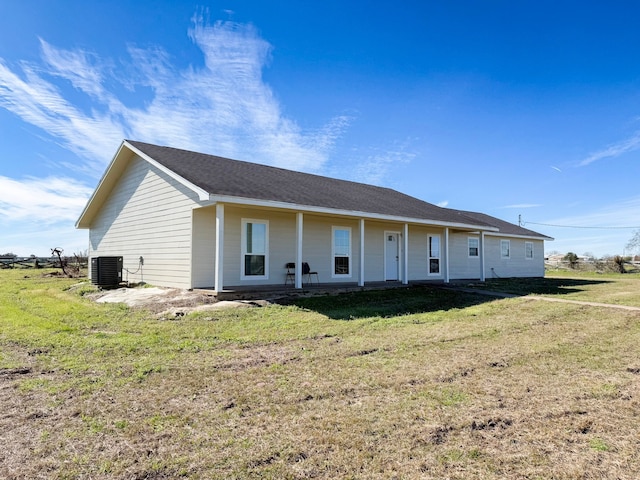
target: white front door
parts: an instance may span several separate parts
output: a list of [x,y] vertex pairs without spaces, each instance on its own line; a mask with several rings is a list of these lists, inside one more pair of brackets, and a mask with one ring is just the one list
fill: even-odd
[[391,281],[395,281],[399,280],[400,250],[399,233],[395,232],[385,232],[385,280]]

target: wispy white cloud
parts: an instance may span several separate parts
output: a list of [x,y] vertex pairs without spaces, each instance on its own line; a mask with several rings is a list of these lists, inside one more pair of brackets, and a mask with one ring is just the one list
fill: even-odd
[[449,200],[445,200],[437,203],[435,204],[440,207],[445,208],[449,205]]
[[[0,106],[12,112],[25,121],[42,129],[63,146],[81,157],[85,163],[73,166],[99,176],[121,140],[129,138],[307,171],[321,171],[335,142],[349,126],[352,117],[339,115],[314,131],[303,131],[295,121],[285,116],[276,97],[262,78],[262,71],[270,62],[271,45],[263,39],[252,25],[224,22],[205,24],[202,18],[194,18],[194,25],[187,33],[204,54],[204,66],[178,69],[170,55],[160,47],[141,48],[129,46],[131,64],[119,70],[115,78],[112,61],[83,50],[62,50],[41,39],[42,64],[22,63],[18,74],[0,58]],[[113,92],[106,88],[116,81],[132,90],[137,86],[151,87],[152,96],[144,106],[129,107]],[[90,97],[90,108],[81,108],[65,95],[65,84]],[[128,77],[121,77],[123,71],[134,72]]]
[[605,148],[590,155],[586,158],[579,162],[578,166],[586,166],[601,159],[617,157],[626,153],[640,148],[640,131],[637,132],[631,137],[623,141],[609,145]]
[[[25,122],[41,129],[53,141],[77,156],[74,160],[52,160],[55,165],[98,178],[124,138],[177,147],[305,171],[322,172],[335,143],[351,125],[352,116],[338,115],[312,130],[304,130],[292,119],[285,116],[277,98],[262,77],[262,71],[269,64],[272,48],[252,25],[224,22],[209,24],[197,16],[187,35],[203,54],[204,65],[181,68],[163,47],[128,47],[130,62],[101,57],[83,49],[60,49],[41,38],[41,61],[10,65],[0,57],[0,107],[10,111]],[[66,230],[68,238],[77,245],[78,236],[72,226],[93,190],[72,178],[31,178],[13,179],[0,176],[0,226],[4,231],[21,232],[29,238],[44,225],[49,233]],[[134,107],[125,92],[134,93],[140,86],[150,92],[144,103],[138,101]],[[385,163],[380,157],[373,162]]]
[[409,163],[416,157],[416,153],[409,150],[408,145],[409,142],[405,142],[390,150],[381,150],[366,156],[362,161],[358,163],[352,171],[352,179],[356,181],[377,185],[382,185],[387,183],[387,178],[391,169],[399,165]]
[[24,79],[17,75],[0,59],[0,106],[19,116],[24,121],[40,128],[53,137],[55,141],[84,159],[88,163],[75,166],[81,170],[91,170],[96,176],[102,170],[109,156],[125,135],[123,128],[108,112],[99,112],[95,111],[88,115],[64,98],[56,86],[42,78],[36,71],[35,67],[26,64],[22,65]]
[[4,176],[0,176],[0,239],[0,253],[13,252],[22,256],[33,254],[40,256],[49,256],[51,248],[62,247],[67,254],[84,251],[88,245],[86,231],[74,230],[73,225],[92,190],[80,182],[70,178],[60,177],[12,179]]
[[6,221],[18,221],[27,220],[38,225],[50,225],[60,222],[75,221],[90,194],[92,189],[74,179],[60,177],[38,178],[31,177],[18,180],[0,176],[0,218]]
[[41,50],[43,59],[49,67],[48,72],[54,75],[65,79],[71,82],[74,87],[100,100],[102,100],[106,93],[102,87],[103,78],[99,68],[100,61],[96,56],[83,50],[75,50],[77,51],[57,49],[44,40],[40,39]]

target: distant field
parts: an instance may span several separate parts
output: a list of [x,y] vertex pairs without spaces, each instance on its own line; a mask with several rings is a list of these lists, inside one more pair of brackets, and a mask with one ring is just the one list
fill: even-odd
[[192,314],[175,321],[159,320],[150,313],[117,305],[95,304],[82,296],[93,288],[75,279],[44,276],[42,271],[1,270],[0,283],[0,478],[93,479],[235,478],[318,479],[636,479],[640,470],[638,415],[640,408],[640,312],[528,300],[528,293],[640,306],[638,277],[619,275],[567,277],[554,276],[535,282],[499,280],[484,286],[517,293],[519,298],[503,299],[421,287],[301,299],[293,304]]

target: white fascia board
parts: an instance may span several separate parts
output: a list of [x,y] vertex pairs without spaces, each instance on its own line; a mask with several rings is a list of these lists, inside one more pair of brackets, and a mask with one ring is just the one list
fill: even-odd
[[526,239],[537,240],[546,240],[550,241],[554,240],[554,238],[546,236],[520,235],[514,234],[510,234],[495,232],[487,232],[485,236],[493,236],[497,237]]
[[275,208],[291,210],[302,212],[354,217],[360,218],[407,223],[457,228],[473,229],[487,231],[498,232],[497,228],[489,226],[482,226],[453,222],[447,222],[409,217],[389,215],[358,211],[345,210],[303,205],[277,201],[263,200],[240,197],[211,195],[209,205],[220,203],[247,205],[268,208]]
[[210,194],[205,190],[195,185],[168,168],[162,165],[126,141],[122,144],[124,144],[136,154],[160,170],[167,175],[191,190],[198,195],[200,201],[205,201],[210,199]]

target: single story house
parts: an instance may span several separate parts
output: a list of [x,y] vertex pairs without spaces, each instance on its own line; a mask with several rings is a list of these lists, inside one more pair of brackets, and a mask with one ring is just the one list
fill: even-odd
[[212,288],[216,291],[241,287],[284,285],[289,278],[294,288],[302,288],[305,276],[290,273],[303,271],[303,264],[308,264],[320,283],[364,285],[370,282],[448,281],[455,279],[479,279],[502,277],[540,277],[544,275],[544,243],[549,237],[481,213],[442,208],[391,189],[134,141],[124,140],[76,223],[77,228],[89,230],[89,256],[93,258],[116,256],[121,257],[128,280],[181,288]]

